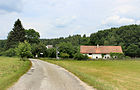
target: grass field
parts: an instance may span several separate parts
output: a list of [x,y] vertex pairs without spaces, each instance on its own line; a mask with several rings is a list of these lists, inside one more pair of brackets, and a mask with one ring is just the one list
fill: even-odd
[[133,60],[135,61],[129,60],[125,60],[127,61],[121,60],[112,60],[106,61],[108,60],[102,61],[83,61],[65,60],[52,60],[42,59],[42,60],[56,64],[61,66],[65,68],[76,75],[77,76],[82,80],[92,86],[98,90],[140,90],[140,61],[138,60]]
[[0,90],[4,90],[10,86],[14,84],[14,82],[16,82],[19,78],[19,77],[25,73],[29,69],[31,65],[30,61],[20,61],[19,58],[14,58],[4,57],[0,57]]

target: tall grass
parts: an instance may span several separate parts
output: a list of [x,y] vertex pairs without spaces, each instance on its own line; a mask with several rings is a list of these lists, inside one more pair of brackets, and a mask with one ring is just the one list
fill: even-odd
[[82,80],[92,86],[98,90],[140,90],[140,60],[110,60],[88,61],[84,61],[66,60],[52,60],[42,59],[45,61],[59,65],[65,68],[76,75],[77,76]]
[[26,72],[27,72],[31,65],[30,61],[29,60],[25,61],[22,61],[18,58],[1,57],[0,58],[0,90],[4,90],[8,88],[9,87],[15,83],[13,82],[16,82],[20,77],[21,76]]

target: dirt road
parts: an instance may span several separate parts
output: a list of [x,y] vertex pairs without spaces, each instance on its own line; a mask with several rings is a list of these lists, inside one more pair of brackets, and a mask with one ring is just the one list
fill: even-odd
[[32,63],[32,67],[31,68],[26,74],[22,76],[16,84],[10,88],[8,89],[11,90],[92,90],[94,89],[90,87],[84,83],[72,74],[70,73],[66,70],[56,65],[52,64],[39,60],[34,59],[30,59]]

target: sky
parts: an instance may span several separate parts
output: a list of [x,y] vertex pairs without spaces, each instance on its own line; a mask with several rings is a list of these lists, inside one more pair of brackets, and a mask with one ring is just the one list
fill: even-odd
[[12,29],[15,22],[18,18],[21,20],[22,24],[25,29],[34,29],[38,32],[40,33],[41,38],[47,39],[50,38],[66,37],[70,35],[72,35],[81,34],[81,35],[85,34],[88,36],[92,33],[94,33],[100,30],[107,29],[113,27],[118,27],[126,25],[135,24],[140,24],[140,0],[0,0],[0,39],[6,39],[8,35],[8,34]]

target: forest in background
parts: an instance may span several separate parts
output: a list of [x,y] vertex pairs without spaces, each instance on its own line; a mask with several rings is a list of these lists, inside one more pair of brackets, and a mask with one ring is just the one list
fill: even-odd
[[93,33],[89,36],[91,37],[86,37],[86,35],[80,36],[82,35],[75,35],[64,38],[62,37],[54,39],[41,39],[41,43],[42,42],[47,45],[47,44],[50,45],[54,45],[54,46],[60,43],[64,42],[68,43],[66,42],[73,43],[71,44],[75,46],[86,45],[97,45],[97,44],[101,46],[122,46],[123,51],[125,55],[133,57],[140,57],[140,25],[129,25],[127,26],[123,26],[118,28],[114,28],[103,30],[97,31],[99,32]]
[[[131,25],[123,26],[118,28],[114,28],[103,30],[101,30],[95,33],[92,33],[88,38],[86,35],[80,36],[82,35],[76,35],[65,37],[66,38],[62,37],[53,39],[40,39],[40,37],[39,33],[34,30],[35,29],[23,30],[23,28],[21,22],[17,20],[14,25],[13,31],[11,31],[8,35],[7,40],[0,40],[0,51],[3,52],[8,52],[8,50],[16,48],[19,42],[24,42],[24,40],[28,41],[31,45],[32,50],[32,54],[35,55],[38,53],[38,55],[43,52],[44,53],[44,57],[46,57],[50,56],[55,57],[55,48],[57,46],[61,47],[59,49],[60,52],[61,50],[62,54],[67,54],[66,56],[70,57],[74,57],[74,55],[75,53],[79,52],[79,46],[82,45],[97,45],[97,44],[101,46],[122,46],[123,51],[126,56],[135,57],[140,57],[140,25]],[[46,45],[53,45],[54,47],[54,48],[49,51],[45,51]],[[10,52],[13,52],[11,51],[13,50],[9,51]],[[47,53],[50,52],[52,53]],[[2,55],[1,53],[0,55]],[[24,35],[23,33],[24,32]],[[49,55],[50,54],[52,55]]]

